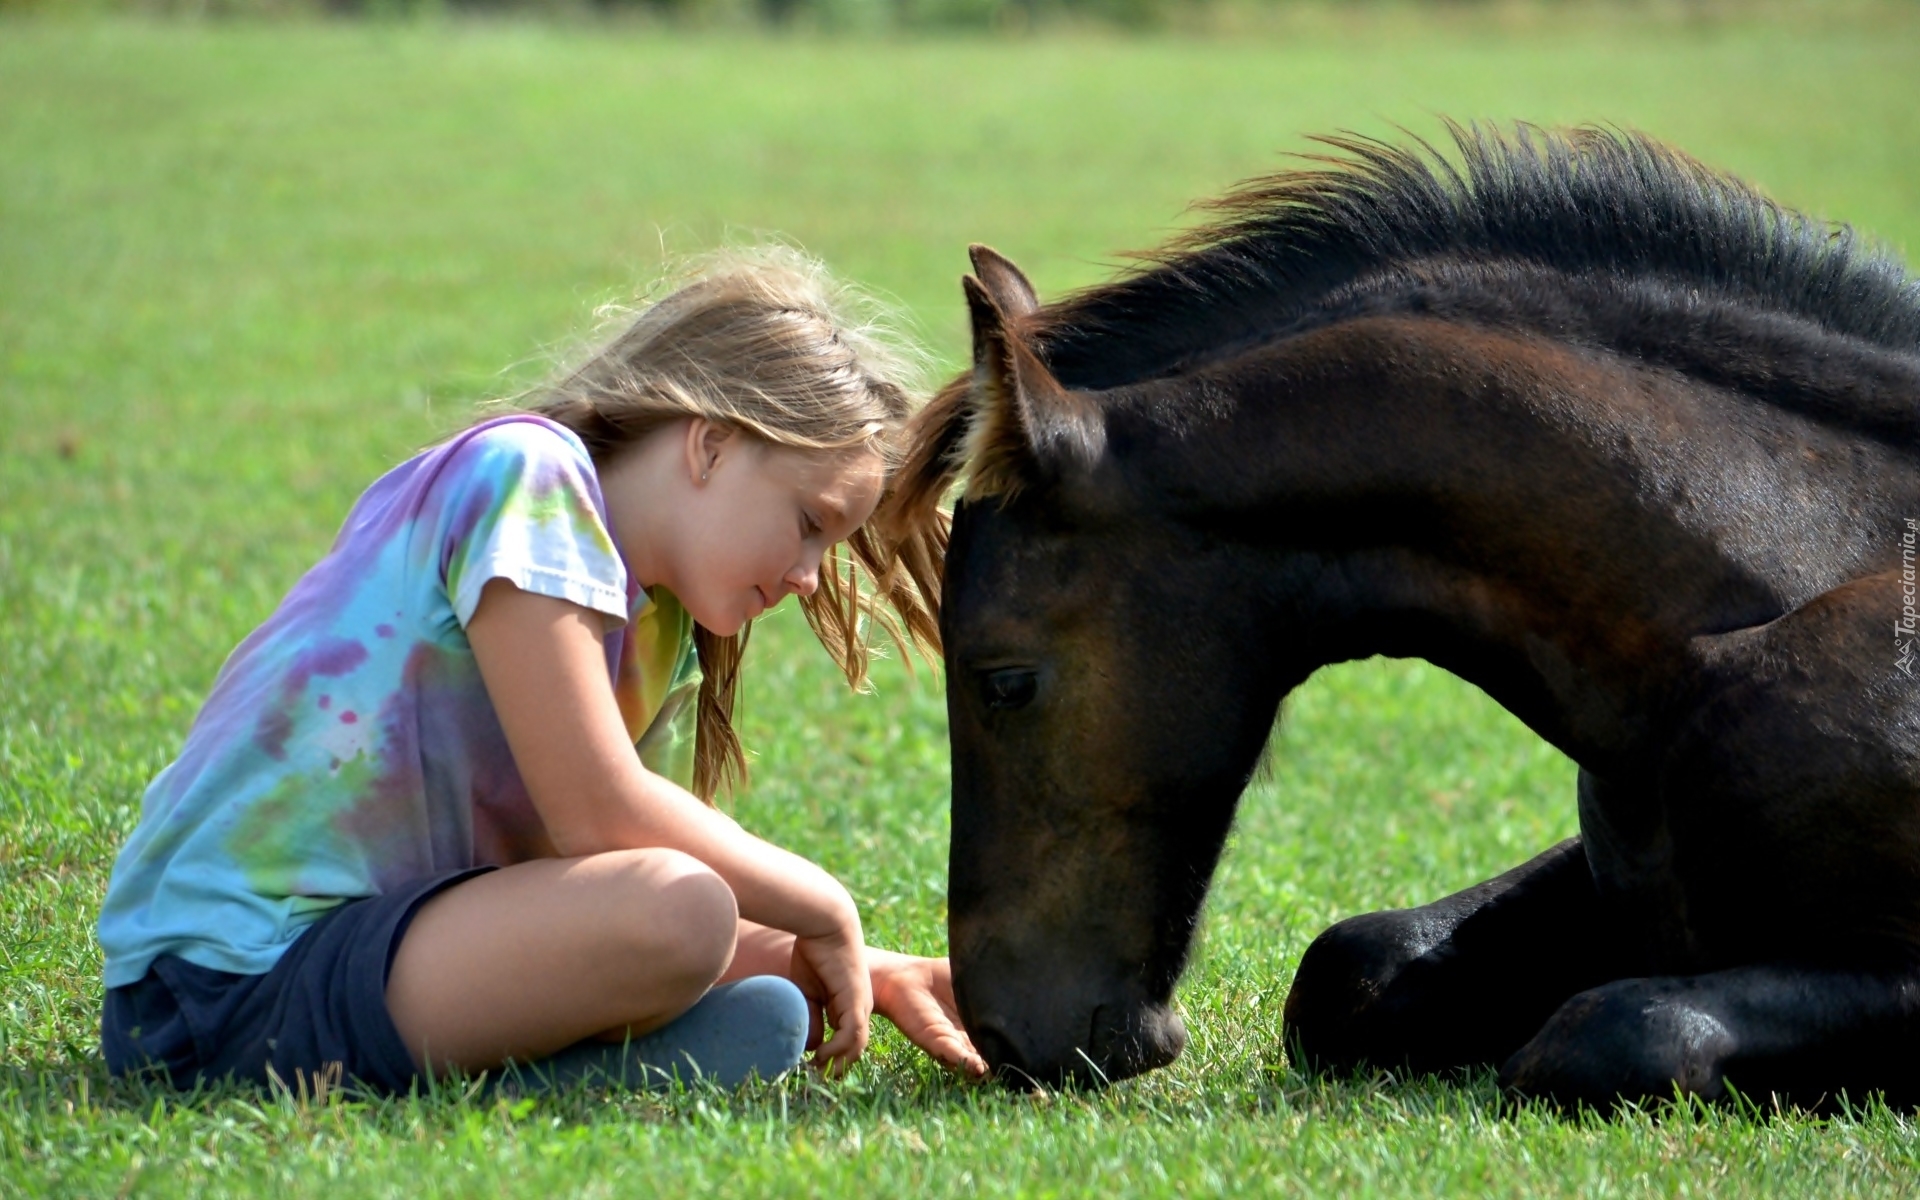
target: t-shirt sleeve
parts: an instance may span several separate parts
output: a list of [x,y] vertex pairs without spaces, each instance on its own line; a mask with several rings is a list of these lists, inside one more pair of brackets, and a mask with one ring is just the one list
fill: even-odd
[[604,518],[597,476],[584,447],[551,428],[532,422],[514,422],[483,429],[454,450],[434,488],[440,502],[439,560],[445,591],[462,628],[471,620],[486,582],[506,578],[522,590],[575,603],[623,623],[628,618],[627,575]]

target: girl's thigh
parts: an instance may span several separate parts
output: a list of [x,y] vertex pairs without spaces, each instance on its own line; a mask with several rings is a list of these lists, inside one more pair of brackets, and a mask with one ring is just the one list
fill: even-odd
[[702,863],[675,850],[645,849],[522,863],[476,877],[437,894],[416,912],[395,953],[386,988],[387,1006],[405,1044],[423,1069],[488,1069],[507,1060],[532,1061],[595,1034],[618,1028],[641,1034],[666,1023],[693,1004],[729,966],[738,925],[736,902],[727,884]]

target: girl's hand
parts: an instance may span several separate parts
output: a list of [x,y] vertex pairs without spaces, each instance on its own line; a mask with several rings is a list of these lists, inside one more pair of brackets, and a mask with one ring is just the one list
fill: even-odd
[[868,954],[875,1010],[892,1022],[912,1043],[943,1064],[975,1079],[987,1075],[987,1065],[970,1041],[959,1019],[948,958],[928,959],[869,949]]
[[[844,1074],[863,1054],[870,1037],[869,1020],[875,1003],[861,928],[856,918],[832,934],[818,937],[794,937],[790,977],[815,1006],[816,1021],[823,1011],[826,1022],[833,1035],[815,1050],[814,1066],[829,1076]],[[812,1047],[822,1032],[817,1027],[808,1038]]]

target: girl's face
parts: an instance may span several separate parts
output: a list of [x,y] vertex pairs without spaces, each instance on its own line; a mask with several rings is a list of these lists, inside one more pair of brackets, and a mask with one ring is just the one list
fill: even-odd
[[883,481],[882,461],[876,452],[864,449],[837,453],[810,453],[772,445],[745,434],[690,438],[688,486],[672,522],[663,579],[695,620],[717,635],[728,636],[790,594],[809,595],[818,587],[821,564],[828,549],[860,528],[877,504]]

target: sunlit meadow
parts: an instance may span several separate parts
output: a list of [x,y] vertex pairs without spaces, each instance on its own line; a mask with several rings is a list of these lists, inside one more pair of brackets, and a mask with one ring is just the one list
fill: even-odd
[[[1918,1166],[1911,1120],[1876,1108],[1837,1120],[1721,1110],[1577,1121],[1503,1108],[1489,1078],[1306,1080],[1279,1047],[1279,1012],[1298,954],[1326,922],[1369,908],[1420,902],[1504,869],[1573,831],[1573,766],[1474,690],[1425,663],[1369,662],[1324,672],[1288,702],[1269,779],[1247,797],[1181,999],[1194,1043],[1176,1066],[1098,1095],[1022,1096],[948,1081],[889,1032],[853,1079],[657,1097],[574,1095],[511,1103],[459,1088],[388,1102],[226,1090],[186,1097],[107,1080],[98,1054],[99,956],[91,926],[110,863],[149,779],[174,754],[220,660],[324,549],[351,500],[378,472],[538,374],[590,326],[593,306],[644,287],[665,255],[777,232],[889,297],[944,371],[957,365],[965,334],[957,285],[968,241],[988,241],[1024,264],[1047,295],[1106,276],[1119,250],[1153,244],[1181,225],[1185,202],[1277,166],[1315,130],[1435,131],[1434,115],[1623,123],[1657,133],[1793,202],[1911,249],[1920,241],[1920,13],[1910,5],[1736,15],[1697,6],[1330,9],[1204,39],[1075,33],[1003,39],[844,41],[485,22],[218,24],[0,22],[0,1192],[99,1194],[655,1193],[976,1195],[1294,1193],[1639,1195],[1910,1192]],[[743,720],[756,780],[733,807],[747,826],[819,859],[849,883],[875,943],[937,954],[944,945],[947,752],[938,676],[884,665],[873,696],[849,696],[791,612],[755,637]]]

